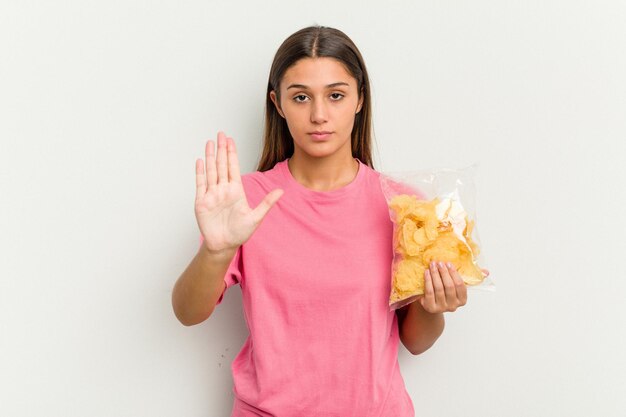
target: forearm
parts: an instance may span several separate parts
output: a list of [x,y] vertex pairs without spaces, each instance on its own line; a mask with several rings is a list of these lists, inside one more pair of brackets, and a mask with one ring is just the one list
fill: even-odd
[[172,303],[176,317],[185,325],[197,324],[207,319],[211,314],[219,297],[223,290],[224,285],[223,280],[229,265],[235,253],[235,249],[216,254],[211,254],[202,246],[175,284],[172,294]]
[[444,329],[445,321],[443,313],[430,313],[424,310],[419,300],[417,300],[409,304],[403,319],[399,323],[400,339],[407,349],[414,355],[418,355],[429,349],[441,335]]

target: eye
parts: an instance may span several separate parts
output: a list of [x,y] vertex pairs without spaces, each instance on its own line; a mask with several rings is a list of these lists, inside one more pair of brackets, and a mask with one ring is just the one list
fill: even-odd
[[340,93],[332,93],[331,96],[335,96],[337,95],[342,97],[338,98],[335,100],[333,101],[337,101],[340,100],[343,96],[344,98],[344,95]]
[[306,96],[301,94],[302,95],[298,95],[293,98],[293,100],[297,102],[297,103],[301,103],[305,101],[298,100],[299,97],[305,97],[306,99]]

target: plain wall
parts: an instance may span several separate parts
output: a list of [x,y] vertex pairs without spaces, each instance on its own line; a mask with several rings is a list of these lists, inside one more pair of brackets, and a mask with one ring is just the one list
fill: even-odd
[[196,158],[204,158],[204,143],[222,129],[236,140],[243,173],[254,170],[260,153],[266,83],[274,53],[286,36],[312,23],[339,28],[354,40],[364,56],[372,82],[376,169],[397,171],[478,164],[476,183],[477,225],[485,260],[497,289],[494,293],[471,292],[467,305],[446,316],[446,329],[435,345],[422,355],[413,356],[401,345],[398,360],[418,416],[623,416],[626,407],[624,306],[626,285],[624,270],[626,117],[626,2],[512,1],[366,3],[361,0],[340,2],[140,1],[1,2],[0,24],[0,416],[229,416],[233,399],[230,364],[247,336],[239,286],[231,288],[211,318],[198,326],[185,327],[176,320],[170,304],[172,285],[197,251],[200,237],[193,210]]

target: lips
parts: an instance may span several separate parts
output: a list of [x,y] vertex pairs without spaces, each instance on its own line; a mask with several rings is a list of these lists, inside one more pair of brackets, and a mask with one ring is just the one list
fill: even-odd
[[323,131],[315,131],[309,133],[314,140],[321,140],[329,138],[332,133],[333,132]]

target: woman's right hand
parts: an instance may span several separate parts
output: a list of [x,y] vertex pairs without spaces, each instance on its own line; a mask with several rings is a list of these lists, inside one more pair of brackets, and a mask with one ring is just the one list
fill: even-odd
[[213,141],[208,140],[205,147],[206,167],[206,172],[202,159],[196,159],[196,188],[195,211],[196,218],[199,228],[204,239],[203,243],[209,252],[218,253],[234,250],[247,241],[276,201],[282,196],[283,190],[275,189],[268,193],[255,209],[249,207],[241,180],[240,171],[234,140],[220,131],[217,137],[217,158],[214,152]]

